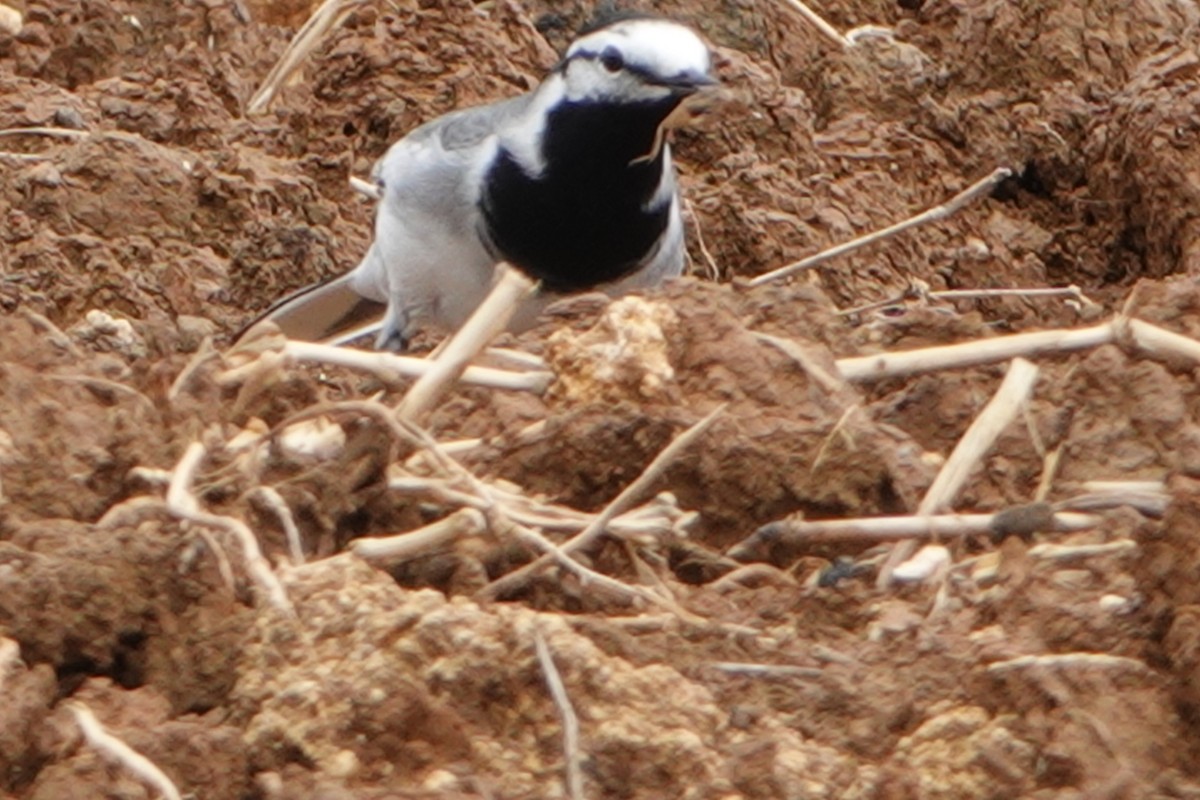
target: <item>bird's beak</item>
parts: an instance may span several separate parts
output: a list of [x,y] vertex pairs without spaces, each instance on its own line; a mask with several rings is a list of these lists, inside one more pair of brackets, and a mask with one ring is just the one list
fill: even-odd
[[687,91],[679,91],[680,102],[663,123],[664,128],[675,128],[694,123],[720,103],[726,92],[722,90],[717,80],[705,74],[702,81],[696,79],[690,83]]
[[707,73],[689,71],[675,76],[668,80],[662,81],[661,85],[682,96],[690,95],[709,87],[717,85],[720,81]]

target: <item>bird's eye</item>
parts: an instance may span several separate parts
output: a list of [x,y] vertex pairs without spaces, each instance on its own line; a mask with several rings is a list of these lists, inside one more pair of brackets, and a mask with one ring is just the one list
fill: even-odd
[[621,53],[615,47],[609,46],[600,55],[600,61],[606,70],[614,73],[620,71],[624,66],[624,59]]

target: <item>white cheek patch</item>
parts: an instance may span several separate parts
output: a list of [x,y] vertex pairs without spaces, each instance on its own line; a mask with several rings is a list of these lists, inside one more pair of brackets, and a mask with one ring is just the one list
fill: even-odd
[[527,175],[534,178],[539,177],[546,168],[542,145],[550,110],[562,102],[567,95],[566,81],[560,74],[552,74],[536,91],[533,101],[517,123],[506,130],[500,143],[514,158]]

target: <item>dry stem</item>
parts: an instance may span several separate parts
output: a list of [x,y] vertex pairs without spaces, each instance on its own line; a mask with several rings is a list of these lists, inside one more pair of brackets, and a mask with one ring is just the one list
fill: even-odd
[[289,616],[294,616],[295,612],[282,585],[262,554],[253,532],[240,520],[203,511],[191,488],[196,470],[206,453],[204,445],[197,441],[189,445],[176,467],[166,497],[167,510],[176,518],[211,528],[223,530],[233,535],[241,547],[247,571],[251,578],[264,592],[269,604]]
[[[989,175],[956,195],[945,203],[888,227],[857,238],[791,264],[756,277],[748,282],[749,287],[755,287],[800,271],[812,268],[832,259],[893,237],[911,228],[946,219],[978,199],[989,194],[999,183],[1012,175],[1011,169],[1001,167],[995,170]],[[789,2],[798,4],[798,0],[789,0]]]
[[712,662],[709,666],[726,674],[748,677],[759,678],[796,677],[808,679],[816,679],[822,677],[824,673],[820,668],[785,665],[733,662]]
[[[916,517],[923,518],[950,507],[973,470],[992,447],[996,439],[1019,413],[1031,394],[1038,375],[1038,367],[1031,362],[1019,358],[1013,360],[1001,385],[992,398],[961,438],[923,498],[917,509]],[[913,555],[915,543],[905,542],[896,546],[885,561],[877,578],[877,587],[884,588],[891,582],[894,569]]]
[[[941,514],[922,517],[917,515],[824,520],[784,520],[775,522],[732,547],[728,553],[730,557],[741,560],[747,558],[764,536],[783,543],[805,544],[817,541],[857,541],[944,538],[989,534],[996,529],[997,522],[1005,519],[999,514]],[[1102,523],[1102,518],[1096,515],[1073,512],[1056,512],[1050,518],[1050,529],[1062,532],[1085,530]]]
[[181,800],[181,795],[178,789],[162,770],[146,757],[136,751],[123,741],[105,730],[93,713],[87,706],[79,702],[72,702],[68,706],[87,743],[101,755],[129,771],[139,780],[151,787],[168,800]]
[[482,533],[486,527],[486,520],[481,512],[474,508],[467,507],[460,509],[441,520],[403,534],[381,537],[367,537],[355,539],[351,544],[351,552],[371,563],[395,564],[437,550],[465,536],[473,536]]
[[[681,434],[657,455],[639,477],[607,505],[583,531],[562,545],[560,551],[567,556],[589,546],[604,533],[613,518],[632,505],[647,491],[679,454],[707,431],[724,411],[726,405],[722,405]],[[479,597],[494,598],[519,587],[538,570],[547,565],[551,559],[543,555],[529,564],[492,582],[478,593]]]
[[292,39],[285,51],[247,105],[246,114],[253,115],[265,112],[276,95],[292,74],[316,47],[327,32],[339,26],[356,7],[365,4],[369,0],[326,0],[310,17]]
[[[393,381],[402,376],[420,378],[434,370],[436,361],[380,351],[362,351],[324,344],[289,340],[283,349],[286,356],[301,362],[328,364],[367,371],[386,381]],[[515,372],[485,367],[467,366],[460,379],[466,383],[490,388],[543,393],[555,377],[548,371],[526,372]]]
[[995,674],[1017,669],[1036,668],[1078,669],[1093,668],[1123,670],[1131,670],[1142,673],[1149,672],[1149,667],[1143,662],[1136,659],[1102,653],[1082,652],[1059,654],[1029,655],[992,663],[987,666],[987,672]]
[[506,328],[519,303],[536,288],[536,284],[518,270],[506,264],[498,266],[500,277],[488,296],[462,327],[454,335],[427,372],[416,381],[397,408],[397,413],[402,419],[417,420],[432,407],[464,371],[469,363],[486,347],[495,336]]
[[836,365],[845,379],[852,382],[877,380],[939,370],[988,364],[1015,358],[1085,349],[1113,342],[1116,338],[1113,323],[1108,322],[1092,327],[1073,330],[1050,330],[977,340],[956,344],[874,355],[839,359]]
[[258,486],[251,495],[257,497],[275,514],[283,529],[288,543],[291,560],[294,565],[303,564],[305,560],[300,533],[290,509],[286,502],[275,488],[268,486]]
[[548,687],[563,723],[563,751],[565,766],[567,795],[572,800],[584,800],[582,762],[579,740],[579,721],[545,639],[540,630],[534,628],[534,637],[536,653]]
[[800,0],[784,0],[783,4],[795,11],[818,32],[843,49],[849,49],[853,44],[834,27]]

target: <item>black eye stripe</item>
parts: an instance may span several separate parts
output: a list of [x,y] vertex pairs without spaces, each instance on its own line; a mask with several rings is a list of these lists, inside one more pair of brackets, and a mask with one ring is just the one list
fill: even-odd
[[[648,83],[657,84],[664,83],[663,79],[657,76],[650,70],[629,62],[622,59],[622,68],[626,71]],[[601,52],[586,50],[582,50],[570,57],[573,59],[577,58],[586,60],[599,61],[602,63],[606,52]]]

